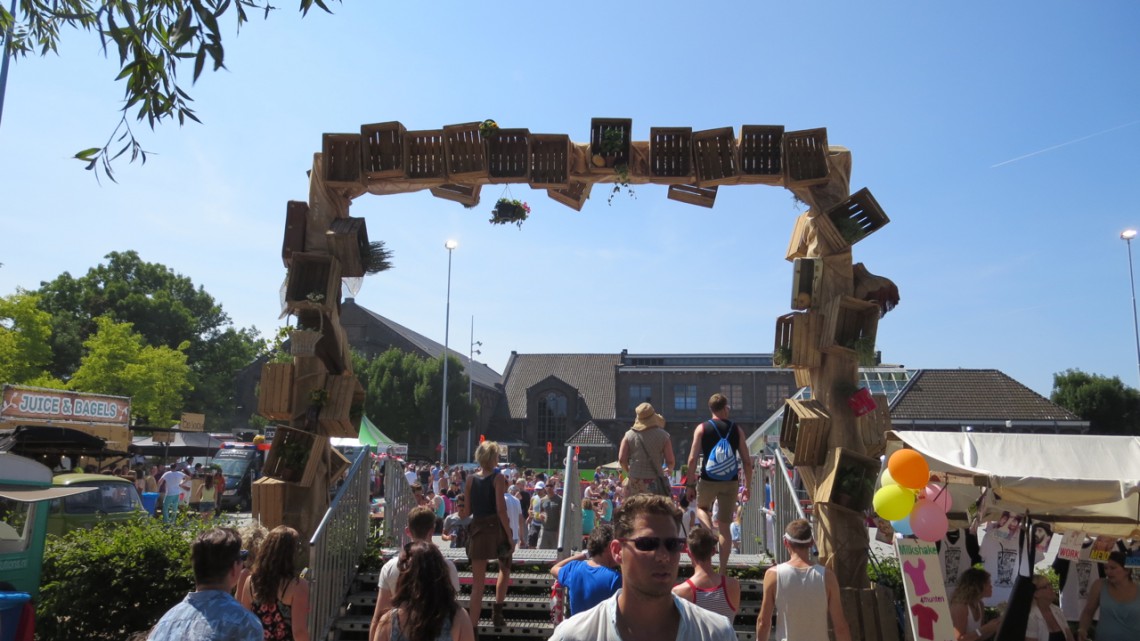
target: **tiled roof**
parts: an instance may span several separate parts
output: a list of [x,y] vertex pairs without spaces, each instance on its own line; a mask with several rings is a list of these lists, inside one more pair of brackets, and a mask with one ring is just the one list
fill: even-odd
[[592,420],[586,422],[581,428],[564,443],[568,446],[598,447],[599,446],[614,447],[613,443],[609,440],[598,426]]
[[1079,417],[1045,398],[998,370],[944,369],[924,369],[918,371],[891,407],[890,413],[893,420],[978,420],[1003,421],[1008,420],[1025,422],[1040,421],[1081,421]]
[[516,419],[526,418],[527,389],[546,378],[553,376],[576,388],[585,401],[590,417],[594,419],[615,419],[615,367],[620,361],[620,354],[512,354],[503,377],[503,382],[506,394],[509,418]]
[[[376,321],[386,326],[392,331],[407,340],[432,358],[440,358],[444,351],[444,346],[418,333],[356,303],[351,299],[346,299],[344,304],[352,304]],[[471,377],[475,384],[494,389],[501,380],[502,376],[483,363],[469,361],[468,357],[459,352],[455,348],[449,347],[448,351],[452,353],[463,365],[467,374]]]

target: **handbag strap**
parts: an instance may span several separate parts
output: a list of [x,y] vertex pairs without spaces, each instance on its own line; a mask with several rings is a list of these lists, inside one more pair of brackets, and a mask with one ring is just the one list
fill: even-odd
[[[635,432],[640,446],[645,453],[650,463],[653,464],[654,462],[653,458],[650,454],[644,442],[643,436],[640,432]],[[661,471],[661,464],[656,462],[653,466],[655,473],[655,478],[662,479],[666,478]]]

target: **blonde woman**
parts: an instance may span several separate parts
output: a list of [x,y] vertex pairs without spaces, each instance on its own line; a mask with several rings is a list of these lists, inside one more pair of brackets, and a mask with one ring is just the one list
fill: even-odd
[[959,577],[951,598],[950,609],[952,626],[955,632],[955,641],[976,641],[991,638],[995,635],[1000,625],[1000,618],[983,624],[984,616],[983,600],[992,595],[993,588],[990,574],[984,570],[976,568],[969,568]]
[[470,562],[473,578],[468,617],[476,628],[481,614],[487,561],[497,558],[499,570],[493,608],[493,624],[498,628],[506,625],[503,609],[509,583],[513,548],[511,529],[504,496],[507,490],[507,480],[495,466],[499,458],[499,445],[493,441],[483,441],[475,451],[475,460],[481,466],[477,473],[468,475],[465,485],[466,502],[460,507],[460,519],[472,518],[468,530],[467,553]]

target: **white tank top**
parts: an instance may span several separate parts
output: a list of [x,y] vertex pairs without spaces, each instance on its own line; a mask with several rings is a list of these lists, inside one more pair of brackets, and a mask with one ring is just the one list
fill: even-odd
[[828,614],[824,566],[816,564],[806,568],[797,568],[784,563],[776,565],[777,575],[776,610],[777,614],[776,641],[828,641]]

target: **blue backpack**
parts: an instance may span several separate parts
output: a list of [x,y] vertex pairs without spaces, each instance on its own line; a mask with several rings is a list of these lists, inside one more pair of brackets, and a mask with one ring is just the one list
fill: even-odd
[[737,476],[738,463],[736,453],[729,440],[735,426],[731,421],[727,422],[727,431],[722,435],[714,420],[707,422],[720,438],[708,454],[704,467],[705,474],[711,479],[717,481],[729,481]]

